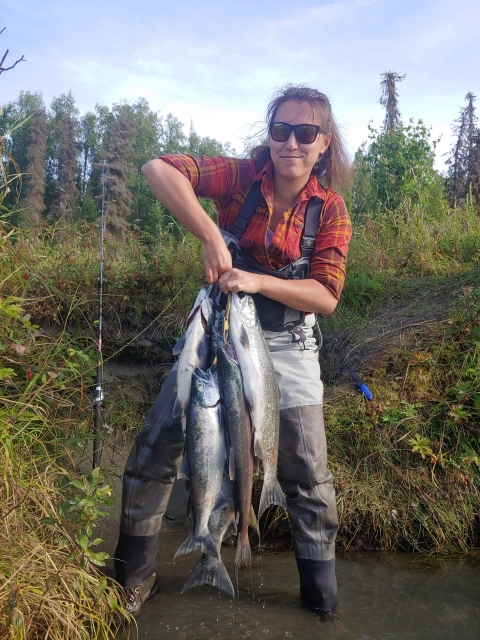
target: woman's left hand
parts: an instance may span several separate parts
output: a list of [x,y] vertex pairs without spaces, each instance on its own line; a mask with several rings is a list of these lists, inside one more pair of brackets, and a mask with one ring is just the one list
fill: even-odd
[[261,283],[260,280],[261,276],[235,268],[223,273],[218,280],[218,284],[223,293],[227,294],[230,292],[242,292],[252,294],[259,292]]

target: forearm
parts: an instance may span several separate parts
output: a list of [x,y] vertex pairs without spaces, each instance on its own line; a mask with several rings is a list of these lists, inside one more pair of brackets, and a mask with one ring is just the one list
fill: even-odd
[[179,221],[186,228],[202,242],[204,247],[203,253],[207,283],[212,284],[216,282],[221,274],[231,269],[232,265],[231,257],[218,227],[201,206],[188,179],[174,167],[160,159],[153,159],[142,167],[142,171],[152,191],[157,198]]
[[330,290],[319,282],[313,279],[297,280],[283,280],[274,276],[260,275],[260,284],[258,293],[260,293],[266,297],[301,311],[328,314],[332,313],[336,307],[338,302]]
[[219,280],[219,285],[225,293],[231,292],[260,293],[266,297],[291,307],[302,311],[329,314],[333,312],[339,302],[329,289],[316,280],[308,278],[304,280],[284,280],[273,276],[250,273],[239,269],[232,269],[222,274]]
[[190,231],[203,243],[210,242],[218,239],[221,235],[217,226],[204,210],[198,200],[188,179],[179,170],[158,158],[147,162],[142,168],[142,172],[149,186],[156,197],[172,214],[178,221]]

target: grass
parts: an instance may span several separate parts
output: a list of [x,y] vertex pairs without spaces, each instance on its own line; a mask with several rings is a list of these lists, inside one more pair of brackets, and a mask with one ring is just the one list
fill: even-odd
[[[429,553],[465,552],[479,544],[480,500],[480,218],[469,204],[453,211],[441,207],[434,215],[410,209],[365,220],[356,226],[350,252],[348,277],[342,302],[333,317],[322,320],[326,341],[322,364],[328,382],[325,406],[330,465],[335,475],[340,522],[339,548],[401,549]],[[105,554],[97,551],[96,523],[113,500],[108,482],[100,471],[85,476],[91,449],[91,388],[97,363],[96,340],[98,253],[96,225],[82,224],[60,230],[46,226],[36,241],[2,222],[0,250],[0,505],[3,526],[0,532],[0,637],[15,639],[59,638],[100,639],[114,638],[123,622],[128,621],[117,586],[100,573]],[[105,268],[105,359],[114,362],[150,361],[170,363],[172,346],[183,330],[187,313],[204,279],[200,244],[188,236],[162,234],[155,244],[131,235],[123,248],[107,242]],[[138,390],[109,382],[105,419],[114,432],[112,439],[141,423],[157,384],[139,385]],[[272,547],[288,543],[288,522],[276,512],[269,515],[270,534],[264,540]],[[374,392],[374,402],[367,403],[342,372],[346,360],[352,363]]]

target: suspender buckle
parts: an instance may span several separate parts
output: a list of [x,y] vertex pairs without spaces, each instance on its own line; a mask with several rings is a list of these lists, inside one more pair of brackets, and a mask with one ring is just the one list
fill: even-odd
[[314,249],[315,239],[314,237],[305,237],[305,235],[302,239],[301,247],[302,251],[304,249]]

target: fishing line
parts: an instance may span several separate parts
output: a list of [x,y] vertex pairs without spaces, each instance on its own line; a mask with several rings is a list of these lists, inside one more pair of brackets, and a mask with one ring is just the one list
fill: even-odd
[[99,281],[99,306],[98,329],[98,341],[97,343],[98,349],[97,381],[95,389],[95,394],[93,402],[94,416],[93,460],[92,464],[94,470],[100,463],[102,445],[101,440],[101,433],[102,413],[104,397],[103,388],[103,367],[102,344],[103,308],[103,283],[104,261],[105,212],[105,191],[106,187],[105,172],[105,161],[103,161],[102,178],[102,198],[100,228],[100,258]]

